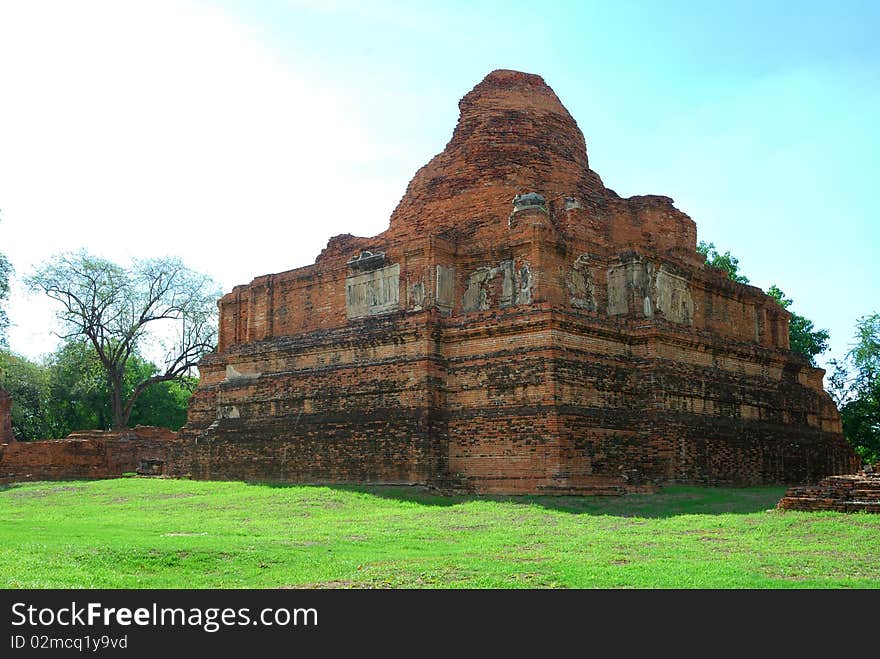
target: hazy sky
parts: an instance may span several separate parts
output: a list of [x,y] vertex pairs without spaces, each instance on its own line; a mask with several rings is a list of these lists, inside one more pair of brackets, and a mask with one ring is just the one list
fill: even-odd
[[591,166],[619,195],[665,194],[696,221],[700,237],[739,257],[744,274],[764,290],[774,282],[796,301],[792,309],[831,331],[832,356],[845,354],[858,316],[880,311],[880,38],[880,2],[693,2],[510,2],[182,1],[0,0],[0,245],[16,269],[11,314],[10,348],[33,358],[55,347],[49,301],[25,295],[19,278],[54,253],[83,247],[114,260],[173,254],[217,279],[226,291],[257,276],[310,264],[333,234],[373,235],[382,231],[414,172],[445,146],[455,125],[459,99],[493,69],[512,68],[542,75],[576,119],[586,138]]

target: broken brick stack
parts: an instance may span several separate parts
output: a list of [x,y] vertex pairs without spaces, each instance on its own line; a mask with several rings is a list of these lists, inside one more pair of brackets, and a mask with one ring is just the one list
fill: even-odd
[[817,485],[791,487],[777,505],[779,509],[809,511],[864,512],[880,513],[880,474],[866,467],[865,471],[854,474],[830,476],[821,480]]

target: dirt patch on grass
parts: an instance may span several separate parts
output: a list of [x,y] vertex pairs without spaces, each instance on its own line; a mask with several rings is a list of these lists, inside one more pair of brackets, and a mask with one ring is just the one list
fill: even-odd
[[365,588],[370,588],[362,584],[358,584],[349,580],[331,580],[331,581],[311,583],[295,585],[289,585],[280,587],[279,589],[342,589]]
[[458,531],[479,531],[488,529],[490,525],[484,524],[476,524],[474,525],[457,525],[449,526],[447,530]]
[[534,556],[530,557],[520,556],[514,556],[501,554],[493,556],[495,560],[512,563],[521,564],[527,564],[531,563],[540,564],[548,563],[552,558],[545,556]]
[[326,499],[301,499],[291,501],[291,505],[298,506],[326,509],[337,509],[346,507],[348,504],[342,501]]
[[14,489],[10,494],[10,496],[18,498],[43,498],[53,494],[64,492],[75,492],[84,490],[85,486],[58,486],[49,489],[31,490],[15,491]]
[[305,547],[322,546],[326,543],[315,541],[303,541],[285,540],[281,540],[277,543],[285,546],[300,547]]

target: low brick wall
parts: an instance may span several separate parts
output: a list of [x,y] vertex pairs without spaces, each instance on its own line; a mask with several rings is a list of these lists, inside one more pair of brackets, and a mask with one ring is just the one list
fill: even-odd
[[15,442],[0,446],[0,482],[37,480],[96,479],[118,477],[127,472],[136,472],[145,464],[149,466],[152,473],[159,473],[179,443],[177,433],[163,428],[139,426],[121,431],[86,431],[74,433],[65,439],[28,442]]

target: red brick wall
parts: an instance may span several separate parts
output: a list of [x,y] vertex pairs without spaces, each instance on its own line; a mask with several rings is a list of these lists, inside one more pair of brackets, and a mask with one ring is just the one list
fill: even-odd
[[139,427],[119,432],[107,431],[89,431],[74,433],[68,439],[25,442],[17,442],[7,445],[0,455],[0,480],[10,481],[113,478],[138,469],[141,460],[147,459],[170,460],[173,454],[179,462],[181,447],[174,448],[177,443],[177,434],[164,428]]
[[[531,306],[442,318],[437,312],[402,313],[363,321],[350,327],[246,345],[212,359],[201,388],[182,436],[198,440],[191,463],[174,465],[177,472],[199,478],[239,478],[309,482],[375,482],[428,483],[472,492],[613,492],[666,482],[740,484],[811,482],[827,474],[852,472],[858,464],[842,437],[835,406],[808,376],[815,371],[788,353],[670,332],[661,321],[615,321],[568,311]],[[211,374],[223,364],[246,364],[260,377],[222,380]]]

